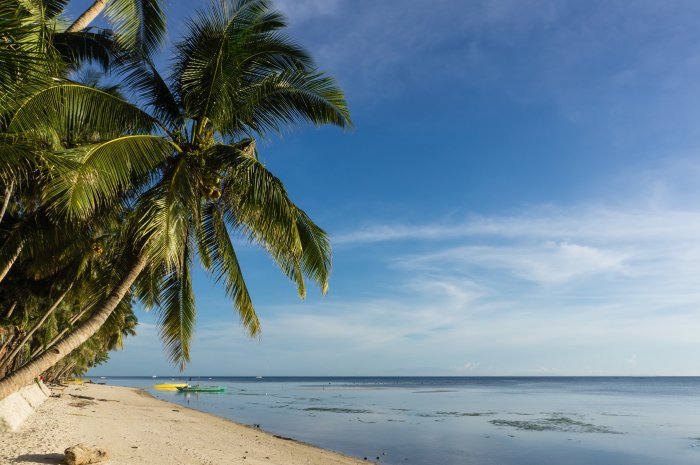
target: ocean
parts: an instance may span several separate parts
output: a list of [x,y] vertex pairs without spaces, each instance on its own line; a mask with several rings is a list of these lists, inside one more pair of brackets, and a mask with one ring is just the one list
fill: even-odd
[[700,464],[700,377],[302,377],[193,377],[191,384],[226,386],[227,392],[194,394],[153,390],[152,384],[182,378],[109,377],[92,379],[107,384],[145,388],[154,397],[257,427],[273,434],[298,440],[374,462],[391,465],[621,465]]

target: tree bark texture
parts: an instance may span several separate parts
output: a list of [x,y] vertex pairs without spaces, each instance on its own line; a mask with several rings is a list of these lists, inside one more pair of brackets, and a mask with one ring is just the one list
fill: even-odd
[[77,32],[81,31],[91,24],[91,23],[105,8],[109,0],[96,0],[75,22],[68,27],[65,32],[71,33],[72,32]]

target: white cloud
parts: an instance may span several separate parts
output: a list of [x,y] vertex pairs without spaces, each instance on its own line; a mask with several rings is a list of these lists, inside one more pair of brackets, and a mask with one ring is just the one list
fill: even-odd
[[573,206],[566,208],[546,206],[529,208],[518,214],[506,216],[473,216],[465,221],[453,223],[441,222],[430,224],[388,224],[370,225],[356,230],[333,235],[333,243],[339,245],[350,245],[399,240],[446,240],[481,236],[486,237],[556,240],[570,240],[628,242],[633,241],[653,242],[664,241],[691,241],[700,234],[700,212],[695,210],[680,210],[658,207],[627,207]]
[[[383,225],[345,234],[344,246],[336,252],[338,261],[364,247],[371,257],[368,267],[382,269],[383,287],[366,293],[333,294],[329,299],[282,306],[259,306],[264,331],[259,341],[245,338],[235,317],[200,324],[193,346],[190,374],[356,374],[456,374],[484,375],[591,374],[692,374],[700,357],[700,211],[662,209],[658,205],[652,208],[532,208],[511,216],[473,217],[463,222],[419,225]],[[138,337],[128,340],[126,351],[114,354],[109,365],[95,374],[134,373],[133,360],[138,360],[143,374],[174,372],[166,366],[154,326],[145,318]]]
[[437,253],[399,260],[400,265],[407,268],[419,268],[442,269],[460,267],[464,269],[476,267],[494,268],[506,271],[522,279],[543,284],[558,284],[580,277],[588,276],[599,273],[622,272],[624,261],[631,256],[614,250],[608,250],[566,242],[559,243],[546,242],[535,246],[466,246],[450,248]]
[[[371,374],[403,373],[436,374],[502,375],[507,374],[690,374],[700,358],[700,233],[700,212],[653,209],[591,209],[534,208],[514,216],[482,217],[453,225],[379,226],[372,242],[366,241],[369,236],[350,233],[345,236],[363,239],[345,242],[346,252],[353,253],[361,246],[377,251],[368,266],[384,268],[385,285],[379,296],[347,293],[324,301],[260,308],[264,332],[259,340],[246,339],[235,319],[206,322],[198,328],[189,374]],[[112,355],[111,374],[131,372],[129,360],[137,359],[144,364],[144,374],[169,371],[149,368],[164,359],[153,325],[144,325],[140,336],[128,341],[126,352]],[[412,244],[388,255],[383,246],[388,239]],[[428,241],[423,232],[432,231]]]

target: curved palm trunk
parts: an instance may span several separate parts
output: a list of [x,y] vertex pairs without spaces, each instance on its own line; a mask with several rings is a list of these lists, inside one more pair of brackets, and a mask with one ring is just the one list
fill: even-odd
[[10,198],[12,194],[14,187],[14,182],[11,182],[7,189],[6,189],[2,207],[0,210],[0,222],[1,222],[3,218],[9,204]]
[[[60,340],[69,330],[71,328],[66,327],[53,339],[47,344],[45,348],[39,347],[30,355],[33,360],[36,356],[41,353],[50,350],[54,344]],[[71,325],[75,324],[80,318],[85,315],[89,308],[85,308],[87,309],[82,310],[79,314],[73,317],[70,321]]]
[[24,337],[13,351],[9,354],[7,358],[2,364],[9,366],[17,355],[34,334],[44,323],[60,304],[73,286],[71,284],[59,297],[44,315]]
[[6,314],[6,319],[10,320],[9,319],[12,315],[17,305],[17,302],[14,302]]
[[146,254],[142,252],[133,263],[130,270],[117,284],[112,290],[106,300],[95,309],[94,313],[73,332],[64,339],[56,344],[53,348],[0,380],[0,401],[6,397],[31,382],[42,373],[54,365],[82,344],[99,330],[123,298],[145,267],[148,261]]
[[75,22],[68,27],[65,32],[71,33],[80,31],[84,29],[103,11],[107,4],[109,0],[96,0]]
[[[10,344],[14,341],[15,337],[14,333],[13,335],[7,337],[7,338],[2,346],[0,346],[0,359],[2,359],[4,354],[9,350]],[[0,365],[0,375],[1,377],[4,373],[4,369],[1,363]]]
[[9,271],[12,267],[19,256],[23,248],[23,244],[19,246],[17,250],[13,256],[6,264],[4,268],[0,270],[0,281],[1,283]]

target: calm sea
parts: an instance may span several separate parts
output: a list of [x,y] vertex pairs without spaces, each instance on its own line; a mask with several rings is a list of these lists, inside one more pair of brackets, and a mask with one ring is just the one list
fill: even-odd
[[226,417],[240,423],[256,425],[266,431],[383,464],[442,465],[617,465],[700,464],[700,377],[654,377],[650,378],[612,377],[398,377],[264,377],[196,377],[191,384],[224,385],[228,390],[221,394],[189,394],[153,390],[151,384],[177,378],[108,377],[95,382],[146,388],[155,397]]

